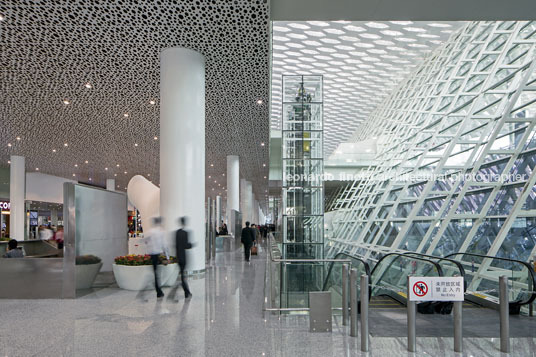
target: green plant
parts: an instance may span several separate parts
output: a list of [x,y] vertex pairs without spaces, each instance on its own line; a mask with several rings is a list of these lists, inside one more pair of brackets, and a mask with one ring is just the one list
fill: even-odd
[[0,237],[0,241],[5,241],[7,242],[11,239],[8,237]]
[[[116,265],[138,266],[147,265],[152,265],[151,256],[149,255],[128,255],[124,256],[119,256],[114,259]],[[158,264],[163,264],[166,259],[165,255],[160,255]],[[177,261],[176,257],[170,256],[169,261],[168,259],[168,264],[176,263]]]
[[101,262],[101,259],[98,257],[94,255],[80,255],[82,256],[77,256],[76,259],[75,264],[78,265],[85,265],[96,264]]

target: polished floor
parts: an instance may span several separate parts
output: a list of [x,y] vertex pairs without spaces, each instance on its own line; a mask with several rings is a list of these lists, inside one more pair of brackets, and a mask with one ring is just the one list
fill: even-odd
[[[359,352],[359,339],[348,337],[347,327],[341,326],[339,317],[334,318],[333,333],[308,333],[309,320],[307,316],[276,316],[267,314],[263,319],[262,309],[264,298],[263,286],[265,259],[263,252],[249,264],[243,262],[241,251],[218,253],[216,264],[207,271],[205,278],[190,281],[193,299],[185,300],[181,289],[165,288],[166,298],[157,300],[154,291],[134,292],[117,289],[110,274],[99,277],[100,288],[81,293],[77,300],[0,300],[0,356],[255,356],[453,356],[462,355],[452,352],[452,337],[418,337],[418,354],[406,353],[406,338],[400,335],[400,329],[404,324],[403,311],[382,311],[371,313],[371,352],[365,355]],[[501,356],[498,337],[469,337],[464,339],[465,356]],[[527,337],[512,339],[512,356],[534,356],[536,349],[536,341],[529,332]],[[393,329],[382,338],[376,331],[379,327],[391,324]],[[434,323],[418,317],[421,322],[419,329],[424,331]],[[450,329],[450,324],[442,328],[436,324],[435,329]]]

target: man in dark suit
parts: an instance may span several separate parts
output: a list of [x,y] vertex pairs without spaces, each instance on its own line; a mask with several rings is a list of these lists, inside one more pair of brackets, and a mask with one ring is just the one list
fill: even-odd
[[180,269],[181,279],[183,289],[185,294],[185,298],[190,298],[192,295],[189,289],[187,282],[185,268],[187,260],[186,257],[186,249],[192,248],[192,244],[188,240],[188,231],[184,230],[187,223],[186,217],[180,217],[179,221],[181,228],[177,230],[175,236],[176,240],[176,244],[177,258]]
[[251,248],[255,239],[255,232],[250,227],[250,223],[251,222],[247,221],[245,223],[246,227],[242,228],[241,235],[241,242],[243,243],[245,252],[245,259],[248,263],[250,260],[250,254]]

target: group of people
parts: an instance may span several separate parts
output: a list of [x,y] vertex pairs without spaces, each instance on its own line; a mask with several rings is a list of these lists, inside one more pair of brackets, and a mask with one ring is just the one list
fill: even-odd
[[63,249],[64,233],[64,229],[61,225],[56,228],[50,224],[46,225],[41,225],[37,228],[38,236],[39,240],[52,241],[57,244],[58,249]]
[[[164,254],[166,257],[165,265],[169,260],[169,250],[167,244],[166,244],[165,233],[162,227],[162,217],[154,217],[152,221],[154,226],[148,230],[145,242],[147,246],[147,252],[151,257],[155,279],[155,288],[158,298],[164,297],[164,293],[159,284],[157,270],[160,255]],[[187,224],[187,218],[182,216],[179,220],[180,228],[175,232],[176,254],[181,276],[181,283],[185,294],[185,298],[191,298],[192,294],[189,288],[187,281],[185,269],[187,261],[186,250],[192,248],[193,244],[189,242],[188,235],[189,237],[188,231],[185,229]]]
[[258,243],[263,236],[260,229],[254,223],[250,225],[250,221],[246,221],[244,227],[241,232],[241,242],[244,246],[245,258],[246,262],[250,262],[251,249]]

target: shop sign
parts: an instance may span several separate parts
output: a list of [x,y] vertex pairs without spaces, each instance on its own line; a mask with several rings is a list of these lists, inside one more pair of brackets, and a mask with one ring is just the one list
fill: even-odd
[[10,211],[10,202],[8,201],[0,201],[0,210],[3,211]]
[[421,277],[409,276],[409,301],[464,301],[464,284],[463,277]]

